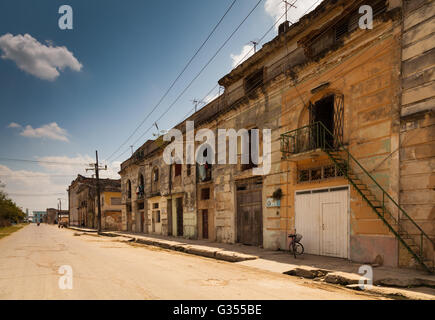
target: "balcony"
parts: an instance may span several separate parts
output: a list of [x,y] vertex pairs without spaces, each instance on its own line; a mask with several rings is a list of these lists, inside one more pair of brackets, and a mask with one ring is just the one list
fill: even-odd
[[281,135],[281,150],[283,159],[296,160],[301,160],[318,156],[323,154],[323,150],[328,149],[328,150],[335,149],[338,147],[340,139],[333,134],[325,126],[322,122],[318,122],[287,132]]

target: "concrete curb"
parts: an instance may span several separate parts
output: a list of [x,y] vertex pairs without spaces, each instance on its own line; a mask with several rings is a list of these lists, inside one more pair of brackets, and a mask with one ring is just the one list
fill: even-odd
[[84,229],[71,226],[68,226],[65,228],[70,229],[76,231],[88,233],[97,233],[97,230],[91,229]]
[[434,288],[434,281],[429,279],[409,278],[404,279],[396,278],[384,278],[376,280],[370,288],[361,289],[359,285],[359,280],[361,279],[361,275],[353,273],[339,272],[305,266],[299,266],[283,273],[285,274],[310,279],[315,279],[324,282],[344,286],[350,289],[363,291],[375,294],[386,296],[395,299],[429,300],[435,300],[435,296],[428,294],[405,290],[402,288],[425,287]]
[[368,288],[362,288],[357,284],[350,284],[345,287],[350,289],[384,296],[394,299],[422,300],[435,300],[435,296],[427,294],[418,292],[414,292],[396,288],[382,287],[372,286]]
[[125,234],[113,232],[105,232],[100,235],[107,236],[121,236],[133,239],[133,241],[139,243],[163,248],[165,249],[177,251],[199,256],[221,260],[229,262],[240,262],[242,261],[258,259],[258,256],[249,255],[217,248],[213,248],[206,246],[187,244],[180,243],[175,241],[165,240],[161,240],[153,238],[149,238],[142,236],[127,235]]

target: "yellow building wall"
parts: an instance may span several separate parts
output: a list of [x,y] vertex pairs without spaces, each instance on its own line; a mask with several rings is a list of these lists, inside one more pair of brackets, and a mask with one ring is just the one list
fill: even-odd
[[[400,81],[398,76],[400,56],[399,27],[388,22],[374,29],[372,33],[357,31],[346,41],[344,46],[317,63],[312,63],[298,71],[298,79],[297,90],[293,88],[284,93],[282,107],[281,134],[308,124],[308,109],[302,103],[314,102],[329,93],[338,92],[344,96],[344,143],[348,145],[350,151],[357,159],[393,197],[397,199],[398,191],[398,154],[391,154],[398,146],[398,114]],[[372,262],[380,255],[385,265],[397,265],[398,256],[397,243],[393,235],[352,186],[350,194],[350,256],[352,260],[362,262]],[[292,232],[294,228],[294,197],[295,191],[307,189],[347,185],[351,184],[345,179],[339,178],[313,183],[297,183],[297,168],[316,167],[323,164],[332,164],[325,155],[315,159],[311,158],[303,161],[281,161],[281,186],[284,195],[281,201],[280,230],[286,233]],[[321,92],[312,95],[311,90],[328,81],[330,86]],[[355,48],[357,42],[361,47]],[[358,42],[353,40],[359,36]]]

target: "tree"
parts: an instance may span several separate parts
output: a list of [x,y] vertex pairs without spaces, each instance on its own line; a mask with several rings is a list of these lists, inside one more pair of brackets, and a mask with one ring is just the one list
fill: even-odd
[[25,213],[12,201],[2,189],[5,185],[0,182],[0,227],[9,225],[12,223],[18,223],[23,221],[25,217]]

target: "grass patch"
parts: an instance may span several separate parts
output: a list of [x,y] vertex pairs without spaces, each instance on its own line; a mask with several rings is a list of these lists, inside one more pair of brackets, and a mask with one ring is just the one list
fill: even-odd
[[17,231],[25,226],[25,224],[17,224],[19,225],[15,225],[6,227],[0,227],[0,239],[1,239]]

